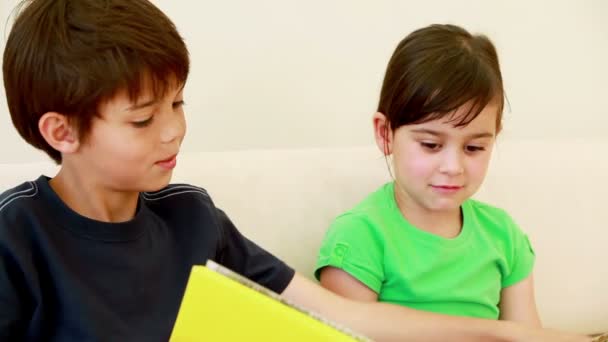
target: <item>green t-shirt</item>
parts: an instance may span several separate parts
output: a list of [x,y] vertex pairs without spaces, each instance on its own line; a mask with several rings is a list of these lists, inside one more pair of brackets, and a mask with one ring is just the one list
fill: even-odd
[[321,247],[315,273],[318,280],[321,267],[331,266],[344,270],[377,293],[379,301],[399,304],[416,309],[446,314],[495,319],[499,317],[500,290],[526,278],[532,271],[535,256],[527,237],[505,211],[471,199],[462,203],[463,226],[459,235],[451,240],[424,231],[414,227],[403,217],[394,199],[394,183],[390,182],[370,195],[353,209],[336,218],[327,233]]

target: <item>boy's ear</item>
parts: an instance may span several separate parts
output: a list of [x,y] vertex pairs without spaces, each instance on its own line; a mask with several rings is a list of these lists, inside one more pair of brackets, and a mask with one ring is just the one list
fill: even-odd
[[392,132],[390,128],[390,124],[386,116],[383,113],[377,112],[373,115],[373,123],[375,139],[378,147],[384,155],[390,155],[392,152]]
[[65,115],[55,112],[47,112],[39,118],[38,127],[41,134],[48,144],[56,150],[62,153],[67,154],[73,153],[77,151],[80,143],[77,130],[70,124],[68,119]]

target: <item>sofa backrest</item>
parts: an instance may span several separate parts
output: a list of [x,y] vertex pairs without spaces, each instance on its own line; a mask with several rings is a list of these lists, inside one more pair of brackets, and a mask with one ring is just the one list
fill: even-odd
[[[608,141],[591,142],[503,141],[497,145],[487,179],[476,198],[506,209],[529,235],[537,255],[535,274],[537,300],[543,321],[551,327],[587,332],[608,330],[608,267],[606,263],[608,240],[608,211],[606,207],[608,192]],[[206,188],[218,207],[223,208],[244,234],[286,261],[304,275],[311,278],[318,248],[328,226],[334,217],[351,207],[390,178],[385,160],[375,147],[332,149],[276,150],[188,153],[179,156],[173,182],[186,182]],[[34,179],[41,173],[53,176],[57,166],[44,162],[24,164],[0,164],[0,188],[5,189],[23,181]]]

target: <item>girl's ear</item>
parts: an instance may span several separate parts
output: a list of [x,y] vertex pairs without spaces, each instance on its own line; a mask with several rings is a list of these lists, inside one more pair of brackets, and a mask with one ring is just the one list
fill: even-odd
[[47,112],[39,118],[38,128],[45,141],[53,148],[63,154],[68,154],[76,152],[78,150],[80,141],[79,140],[78,133],[74,127],[70,124],[68,119],[65,115],[55,112]]
[[377,112],[373,116],[373,123],[375,139],[378,147],[382,153],[386,156],[392,154],[392,136],[393,134],[390,128],[390,124],[386,116],[383,113]]

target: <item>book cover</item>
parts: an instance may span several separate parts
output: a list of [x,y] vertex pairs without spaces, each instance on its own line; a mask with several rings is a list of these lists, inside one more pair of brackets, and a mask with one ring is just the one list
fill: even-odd
[[192,270],[176,322],[171,337],[171,342],[198,341],[340,341],[369,341],[369,340],[320,316],[286,300],[276,293],[253,282],[212,261],[208,261],[206,266],[194,266]]

